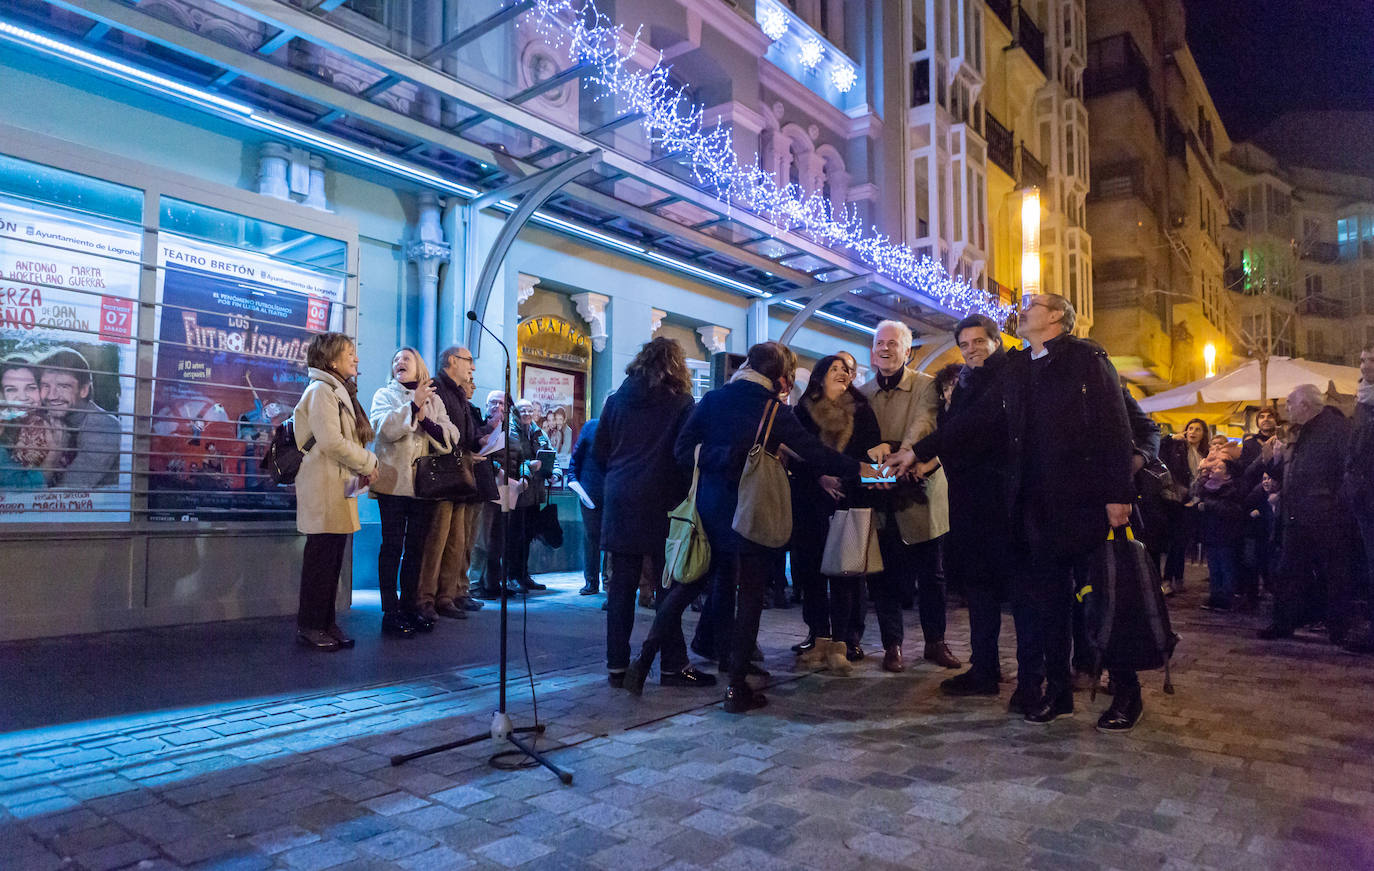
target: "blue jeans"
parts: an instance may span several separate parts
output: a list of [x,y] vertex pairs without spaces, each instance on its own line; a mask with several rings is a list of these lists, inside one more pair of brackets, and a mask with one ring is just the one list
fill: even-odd
[[1207,543],[1205,547],[1207,563],[1210,576],[1210,599],[1215,602],[1228,602],[1237,591],[1241,578],[1240,546],[1236,544],[1217,544]]

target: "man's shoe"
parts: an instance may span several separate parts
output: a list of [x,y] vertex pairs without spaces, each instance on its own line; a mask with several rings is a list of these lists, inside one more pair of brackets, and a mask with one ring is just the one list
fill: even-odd
[[851,662],[856,662],[865,658],[866,654],[861,645],[856,643],[846,643],[846,658]]
[[1042,693],[1038,687],[1024,686],[1018,686],[1013,693],[1008,703],[1008,712],[1024,716],[1040,704],[1042,697]]
[[971,669],[960,674],[940,682],[940,690],[942,694],[953,697],[982,696],[995,697],[999,695],[999,678],[995,675],[991,677],[982,676]]
[[680,671],[672,672],[662,672],[659,685],[667,687],[709,687],[717,685],[717,677],[701,671],[690,665]]
[[901,646],[898,644],[892,644],[885,649],[885,653],[882,665],[882,670],[893,673],[902,673],[905,669],[902,658]]
[[346,635],[343,629],[336,623],[326,629],[326,633],[337,642],[339,647],[345,649],[350,649],[354,647],[356,643],[354,639]]
[[547,585],[535,581],[530,577],[525,577],[518,580],[519,589],[526,592],[535,591],[544,591],[548,589]]
[[473,612],[482,610],[484,606],[483,602],[478,601],[470,596],[465,596],[460,599],[455,601],[455,605],[457,605],[466,611]]
[[1138,722],[1143,712],[1143,704],[1140,690],[1137,686],[1133,691],[1117,693],[1112,703],[1099,719],[1096,726],[1099,731],[1110,733],[1122,733],[1131,731]]
[[579,595],[586,596],[595,595],[600,592],[598,585],[593,583],[584,583],[583,587],[579,589]]
[[437,621],[437,609],[431,604],[427,603],[418,606],[416,613],[420,616],[432,623]]
[[816,636],[814,632],[809,632],[807,636],[802,642],[792,645],[791,650],[800,655],[816,647]]
[[962,667],[962,663],[954,656],[946,643],[942,640],[934,642],[926,642],[922,658],[948,669],[957,669]]
[[607,674],[608,684],[614,688],[624,688],[626,675],[624,671],[620,672],[611,672]]
[[435,627],[437,617],[430,617],[422,612],[412,612],[406,615],[407,619],[417,631],[424,632],[431,632]]
[[405,615],[395,612],[388,612],[383,615],[382,622],[382,634],[394,637],[413,637],[416,629]]
[[728,688],[723,707],[727,713],[740,714],[766,706],[767,701],[763,694],[755,691],[746,685],[733,685]]
[[300,629],[297,635],[297,643],[309,649],[321,652],[336,652],[342,647],[337,640],[322,630]]
[[1274,640],[1291,638],[1293,634],[1293,630],[1282,627],[1277,624],[1272,624],[1258,631],[1257,637],[1263,640]]
[[1025,721],[1039,725],[1046,725],[1062,717],[1072,715],[1074,709],[1072,691],[1049,693],[1033,708],[1026,713]]
[[437,606],[434,610],[436,615],[452,619],[466,619],[468,612],[455,602],[448,602]]
[[621,686],[635,696],[641,696],[648,673],[648,666],[641,664],[639,660],[633,660],[622,675],[622,682]]

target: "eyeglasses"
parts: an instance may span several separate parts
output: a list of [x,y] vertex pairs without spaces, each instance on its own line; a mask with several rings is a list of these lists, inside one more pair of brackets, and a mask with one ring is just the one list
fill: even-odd
[[1020,310],[1022,313],[1026,313],[1038,305],[1048,309],[1052,308],[1046,303],[1038,300],[1033,299],[1023,304]]
[[474,362],[474,358],[470,356],[464,357],[460,356],[455,358],[457,360],[471,363]]

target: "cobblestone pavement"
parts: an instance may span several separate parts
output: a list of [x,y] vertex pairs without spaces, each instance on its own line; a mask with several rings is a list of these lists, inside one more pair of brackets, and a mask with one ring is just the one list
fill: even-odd
[[[1313,636],[1276,644],[1253,640],[1259,617],[1200,612],[1195,593],[1176,599],[1175,626],[1185,637],[1175,661],[1176,695],[1160,693],[1161,675],[1146,675],[1146,717],[1131,736],[1101,736],[1091,726],[1107,699],[1078,695],[1076,717],[1038,728],[1005,714],[1005,700],[947,700],[936,693],[944,672],[916,658],[905,675],[884,675],[872,656],[848,678],[792,673],[787,647],[798,635],[799,611],[766,611],[761,641],[774,674],[767,709],[739,718],[721,712],[715,692],[660,688],[653,678],[639,700],[607,686],[597,659],[602,637],[588,630],[585,654],[568,666],[535,667],[539,717],[549,726],[540,744],[576,776],[568,787],[541,768],[510,771],[490,767],[491,741],[393,766],[388,757],[488,729],[496,695],[490,666],[366,686],[0,735],[0,867],[7,869],[215,868],[220,869],[429,868],[668,869],[1103,868],[1368,869],[1374,866],[1374,734],[1369,727],[1374,661],[1334,651]],[[535,608],[594,611],[600,599],[579,599],[570,576]],[[510,689],[516,724],[533,721],[524,674]],[[967,631],[963,616],[951,608],[950,637],[957,651]],[[919,651],[919,627],[909,618],[908,651]],[[82,686],[53,686],[50,692],[81,693]],[[85,653],[99,656],[98,637]]]

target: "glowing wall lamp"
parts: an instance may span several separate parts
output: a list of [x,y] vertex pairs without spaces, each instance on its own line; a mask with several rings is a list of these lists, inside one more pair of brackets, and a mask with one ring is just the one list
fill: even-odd
[[1217,353],[1216,347],[1213,343],[1209,342],[1203,347],[1203,357],[1206,368],[1206,377],[1210,378],[1216,375],[1215,365]]
[[1041,292],[1040,236],[1041,210],[1040,197],[1038,188],[1032,187],[1024,190],[1021,213],[1022,223],[1022,247],[1021,280],[1023,300]]

